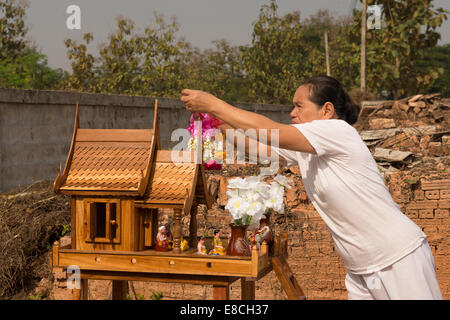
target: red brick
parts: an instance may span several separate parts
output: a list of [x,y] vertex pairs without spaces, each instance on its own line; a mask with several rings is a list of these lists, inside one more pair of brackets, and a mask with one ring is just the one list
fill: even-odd
[[424,195],[424,191],[419,189],[415,190],[414,190],[413,194],[414,198],[414,200],[423,200],[425,199]]
[[438,206],[438,201],[436,200],[422,200],[420,201],[416,201],[409,203],[406,207],[407,210],[412,209],[424,209],[437,208]]
[[399,203],[404,203],[409,202],[409,194],[404,192],[404,190],[400,189],[396,190],[391,191],[391,195],[394,202]]
[[429,180],[421,178],[421,186],[423,190],[430,190],[443,189],[447,189],[450,185],[450,179],[433,180]]
[[394,128],[396,125],[394,119],[390,118],[373,118],[375,119],[370,119],[369,122],[371,129],[377,130],[380,129],[385,129]]
[[435,218],[446,219],[448,219],[450,214],[449,215],[450,210],[448,209],[435,209]]
[[427,190],[429,191],[425,191],[425,197],[430,200],[438,200],[440,196],[439,190]]
[[442,209],[450,209],[450,199],[448,198],[446,199],[439,200],[438,205],[439,208]]
[[290,188],[292,189],[287,189],[286,194],[286,200],[288,205],[290,206],[294,206],[298,204],[299,202],[299,200],[297,194],[297,190],[294,188]]
[[432,155],[439,156],[443,155],[443,150],[441,142],[430,142],[427,149],[428,153]]
[[434,215],[433,213],[433,209],[423,209],[419,210],[419,218],[422,219],[432,219]]
[[440,199],[449,199],[450,197],[450,189],[444,189],[440,190]]
[[418,213],[418,209],[410,209],[406,210],[406,215],[410,218],[417,218],[419,217]]
[[306,192],[299,192],[298,197],[299,200],[304,201],[308,200],[308,196],[307,196]]

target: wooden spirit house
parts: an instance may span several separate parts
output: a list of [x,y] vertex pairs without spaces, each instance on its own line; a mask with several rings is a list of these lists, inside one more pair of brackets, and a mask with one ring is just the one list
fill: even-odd
[[[304,295],[294,287],[293,277],[285,272],[287,252],[287,237],[276,238],[274,260],[270,259],[267,244],[263,243],[260,250],[253,250],[251,256],[226,256],[202,255],[197,253],[197,209],[201,203],[211,208],[213,200],[207,186],[203,167],[193,152],[161,150],[157,102],[155,101],[153,129],[83,129],[79,127],[79,109],[77,104],[71,145],[64,169],[60,170],[54,182],[54,192],[71,196],[71,244],[61,248],[57,241],[53,246],[51,261],[53,269],[66,270],[71,266],[78,266],[81,272],[81,288],[73,291],[74,299],[87,299],[88,279],[113,280],[113,299],[124,299],[127,291],[127,281],[157,281],[212,285],[214,289],[214,299],[229,299],[229,285],[238,279],[242,281],[242,299],[255,299],[255,281],[272,271],[272,265],[280,270],[277,274],[284,275],[287,293],[290,286],[294,299]],[[154,251],[158,226],[158,215],[162,209],[173,209],[173,250],[165,252]],[[189,236],[189,249],[181,252],[181,219],[183,214],[190,215]],[[184,160],[177,161],[174,156]]]
[[[79,129],[79,110],[77,104],[73,136],[69,153],[64,170],[60,171],[54,183],[54,192],[71,195],[72,225],[72,249],[84,250],[139,251],[153,248],[158,227],[158,209],[172,208],[174,212],[174,252],[180,252],[180,221],[182,213],[190,214],[198,204],[205,204],[210,208],[213,202],[206,187],[206,181],[202,166],[195,163],[191,152],[181,152],[175,155],[191,158],[188,162],[172,162],[172,151],[161,150],[159,132],[157,103],[155,103],[153,129]],[[196,246],[196,217],[191,220],[191,245]]]

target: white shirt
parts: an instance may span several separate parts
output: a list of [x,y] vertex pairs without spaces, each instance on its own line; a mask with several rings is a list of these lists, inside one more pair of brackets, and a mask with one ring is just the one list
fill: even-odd
[[354,128],[343,120],[331,119],[329,120],[317,120],[307,123],[294,125],[306,138],[316,151],[317,155],[272,147],[273,151],[286,159],[289,166],[299,165],[303,182],[308,196],[315,208],[326,224],[331,233],[337,250],[349,271],[355,274],[362,274],[375,272],[392,264],[417,248],[426,236],[418,226],[402,213],[398,205],[393,201],[388,189],[370,152]]

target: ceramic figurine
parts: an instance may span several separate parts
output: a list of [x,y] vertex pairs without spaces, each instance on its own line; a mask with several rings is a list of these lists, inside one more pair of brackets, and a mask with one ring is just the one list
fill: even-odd
[[169,222],[164,225],[165,227],[165,235],[167,239],[168,247],[169,250],[172,250],[173,248],[173,236],[171,232],[171,223]]
[[214,248],[208,253],[211,255],[225,255],[226,253],[226,251],[220,238],[220,232],[219,230],[215,230],[214,233],[214,238],[213,243],[214,241]]
[[181,252],[183,252],[187,250],[188,249],[189,249],[188,241],[181,236],[181,241],[180,246]]
[[260,221],[260,225],[259,225],[257,233],[259,233],[259,234],[258,238],[261,245],[264,240],[267,243],[269,250],[270,253],[273,253],[274,236],[273,233],[270,228],[270,216],[271,212],[267,212],[267,213],[263,215]]
[[255,238],[255,235],[253,234],[251,234],[248,239],[250,244],[250,249],[253,250],[255,248],[259,249],[258,248],[258,244]]
[[156,241],[155,248],[156,251],[168,251],[169,249],[169,244],[167,240],[166,231],[166,230],[165,226],[161,226],[156,237]]
[[255,236],[255,240],[260,246],[264,240],[269,233],[270,229],[267,225],[262,228],[257,230]]
[[197,246],[197,253],[204,255],[208,254],[207,253],[207,250],[205,245],[205,241],[204,237],[202,237],[199,242]]

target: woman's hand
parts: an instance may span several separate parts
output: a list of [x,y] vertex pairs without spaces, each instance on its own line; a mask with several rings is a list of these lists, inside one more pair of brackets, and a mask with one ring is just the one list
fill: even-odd
[[221,100],[213,95],[203,91],[197,90],[184,89],[181,93],[182,93],[181,101],[184,102],[188,111],[202,113],[212,113],[215,105]]

